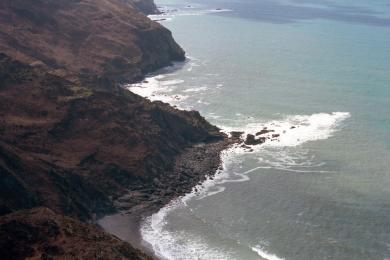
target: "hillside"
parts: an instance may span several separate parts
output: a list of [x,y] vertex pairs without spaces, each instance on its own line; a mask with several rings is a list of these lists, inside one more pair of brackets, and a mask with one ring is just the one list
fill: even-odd
[[[5,0],[0,2],[0,214],[0,255],[13,259],[22,259],[26,257],[49,258],[69,258],[72,252],[87,260],[94,254],[103,254],[103,259],[144,259],[145,255],[134,248],[88,223],[100,217],[118,210],[117,198],[127,195],[127,205],[138,206],[146,202],[150,206],[159,207],[174,197],[188,190],[205,175],[194,172],[185,176],[175,170],[176,161],[188,148],[200,143],[212,143],[226,138],[217,127],[211,125],[195,111],[180,111],[160,102],[151,102],[122,88],[119,83],[136,81],[143,78],[146,73],[184,59],[184,52],[174,40],[169,31],[138,11],[143,9],[118,0]],[[83,231],[65,234],[64,228],[68,224]],[[54,238],[45,223],[56,223]],[[215,159],[212,167],[216,167],[219,161]],[[127,194],[139,194],[133,198]]]
[[173,60],[184,60],[184,52],[172,38],[171,32],[157,23],[152,21],[139,12],[120,0],[27,0],[2,0],[0,4],[0,50],[7,55],[32,66],[45,68],[51,73],[74,81],[81,77],[85,79],[106,78],[117,81],[134,81],[139,79],[146,73],[167,65]]
[[98,228],[61,215],[56,214],[48,208],[38,208],[30,210],[26,210],[11,214],[0,218],[0,251],[4,260],[13,260],[24,259],[28,257],[34,259],[107,259],[124,259],[145,260],[150,258],[128,244],[103,232]]
[[2,182],[0,184],[0,212],[7,213],[20,209],[44,205],[58,212],[85,220],[90,218],[94,213],[103,214],[113,210],[111,197],[115,198],[123,194],[129,189],[152,189],[163,188],[169,180],[174,164],[175,157],[185,148],[199,142],[222,138],[216,127],[210,125],[196,112],[177,111],[166,104],[158,102],[153,103],[118,87],[111,86],[112,91],[102,91],[79,85],[13,60],[6,56],[0,54],[0,168]]

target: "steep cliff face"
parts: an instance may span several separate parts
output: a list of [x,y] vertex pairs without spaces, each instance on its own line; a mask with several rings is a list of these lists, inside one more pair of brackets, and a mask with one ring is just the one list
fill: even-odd
[[1,259],[7,260],[32,259],[123,259],[145,260],[152,259],[147,256],[127,243],[120,240],[103,232],[99,229],[91,225],[87,225],[76,220],[56,214],[48,208],[37,208],[36,209],[17,212],[0,218],[0,245]]
[[[52,257],[68,259],[76,255],[80,258],[89,259],[100,257],[104,259],[146,259],[145,255],[90,225],[79,223],[114,211],[118,205],[115,200],[125,194],[139,194],[133,197],[128,195],[126,202],[132,206],[141,204],[150,198],[152,205],[161,204],[184,191],[178,184],[183,184],[186,190],[202,178],[192,171],[188,176],[175,171],[175,162],[186,149],[201,142],[211,142],[226,138],[216,127],[211,125],[196,112],[179,111],[161,102],[151,102],[121,88],[117,83],[124,81],[129,82],[142,78],[144,74],[168,64],[173,60],[184,60],[184,52],[173,39],[169,31],[137,11],[154,7],[146,0],[80,0],[4,0],[0,2],[0,92],[0,217],[0,255],[6,259],[22,259],[32,257],[48,259]],[[38,208],[44,206],[51,210]],[[73,220],[61,215],[71,216]]]
[[0,56],[0,167],[2,180],[8,180],[0,182],[0,212],[5,213],[42,204],[60,213],[83,219],[89,219],[93,213],[104,214],[113,209],[111,198],[124,194],[127,190],[144,188],[155,189],[168,186],[170,180],[175,158],[183,149],[193,144],[223,138],[216,127],[212,126],[196,112],[178,111],[163,103],[153,103],[120,88],[110,92],[97,90],[59,78],[39,69],[24,65],[5,56]]
[[[80,76],[87,78],[106,78],[118,81],[133,81],[142,77],[145,73],[167,65],[172,61],[184,59],[184,52],[172,38],[171,32],[157,23],[152,21],[127,4],[119,0],[2,0],[0,4],[0,48],[2,52],[24,63],[46,68],[53,74],[72,80],[78,80]],[[141,6],[150,2],[130,0],[133,5]]]

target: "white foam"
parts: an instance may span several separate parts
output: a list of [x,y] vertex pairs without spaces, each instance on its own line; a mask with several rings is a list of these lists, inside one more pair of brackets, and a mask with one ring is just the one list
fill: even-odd
[[256,171],[260,169],[274,169],[284,171],[296,172],[305,173],[333,173],[332,171],[328,171],[314,170],[304,170],[294,169],[282,167],[263,166],[258,166],[245,172],[245,174],[248,174]]
[[193,87],[195,88],[189,88],[182,91],[184,92],[198,92],[207,90],[207,87]]
[[201,99],[197,101],[197,103],[208,106],[209,105],[211,104],[209,102],[205,102],[205,101]]
[[[177,94],[171,94],[179,85],[184,83],[184,81],[179,79],[169,80],[165,80],[166,77],[173,74],[162,74],[160,75],[147,77],[144,81],[138,83],[126,85],[125,87],[132,92],[148,99],[152,101],[160,101],[168,103],[177,107],[180,103],[189,97],[187,95]],[[184,109],[183,107],[180,108]]]
[[221,9],[210,9],[205,12],[210,13],[216,13],[226,12],[230,12],[234,11],[230,9],[225,9],[219,8]]
[[185,80],[176,79],[174,80],[170,80],[162,81],[160,82],[162,86],[168,86],[177,85],[185,82],[183,81]]
[[[250,179],[245,175],[237,173],[230,175],[228,171],[221,170],[213,177],[209,177],[200,185],[194,187],[193,192],[189,193],[184,196],[173,201],[158,212],[145,220],[142,225],[141,232],[143,239],[152,245],[153,249],[159,257],[166,259],[178,259],[182,260],[203,259],[231,259],[235,258],[230,253],[225,250],[211,247],[202,237],[184,232],[171,232],[166,227],[167,223],[165,219],[170,212],[181,207],[186,207],[189,200],[195,198],[198,200],[210,196],[218,194],[224,191],[225,187],[219,185],[228,182],[242,182]],[[237,162],[233,156],[235,155],[229,149],[222,152],[223,162],[223,169],[227,169],[233,162]]]
[[279,257],[273,254],[269,253],[262,248],[263,247],[257,246],[255,247],[250,248],[255,252],[261,257],[267,260],[283,260],[283,258],[279,258]]
[[222,165],[221,169],[216,172],[216,173],[213,177],[208,176],[204,182],[194,187],[192,192],[187,194],[183,197],[181,199],[184,204],[187,204],[188,201],[192,199],[200,200],[206,197],[215,196],[226,189],[220,189],[221,185],[227,183],[231,183],[244,182],[249,180],[249,177],[244,173],[238,173],[230,170],[232,164],[233,165],[241,163],[241,158],[236,156],[239,149],[239,146],[234,146],[226,150],[221,153],[221,157]]
[[210,247],[206,241],[201,237],[195,234],[190,234],[187,232],[171,232],[166,229],[167,224],[165,220],[166,216],[173,210],[183,206],[182,200],[175,200],[155,214],[148,218],[143,223],[141,229],[141,234],[143,238],[151,244],[156,255],[164,259],[178,259],[182,260],[203,259],[231,259],[229,252]]
[[244,137],[248,134],[255,134],[264,128],[274,131],[260,136],[267,138],[265,143],[260,146],[254,146],[261,148],[267,146],[278,147],[297,146],[307,142],[325,139],[331,137],[338,127],[340,122],[350,117],[350,113],[346,112],[334,112],[332,113],[320,113],[309,115],[301,115],[289,116],[282,120],[278,120],[262,123],[252,123],[248,124],[244,127],[223,127],[223,131],[226,133],[230,133],[232,131],[244,131]]
[[171,9],[164,7],[165,8],[160,8],[161,13],[163,14],[155,14],[147,16],[151,19],[151,20],[159,22],[172,21],[175,17],[182,16],[198,16],[216,13],[230,12],[233,10],[229,9],[220,8],[212,9],[204,9],[198,8],[194,6],[188,7],[186,6],[182,9]]

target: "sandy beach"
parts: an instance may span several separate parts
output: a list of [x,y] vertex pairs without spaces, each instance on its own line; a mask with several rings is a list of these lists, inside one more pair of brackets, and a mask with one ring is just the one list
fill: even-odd
[[135,247],[141,250],[154,258],[157,258],[153,251],[152,246],[148,245],[146,241],[142,240],[140,232],[140,226],[143,218],[154,213],[151,210],[148,214],[144,212],[144,215],[138,215],[140,214],[135,212],[131,213],[124,213],[124,212],[106,216],[98,221],[98,225],[102,227],[106,231],[129,243]]

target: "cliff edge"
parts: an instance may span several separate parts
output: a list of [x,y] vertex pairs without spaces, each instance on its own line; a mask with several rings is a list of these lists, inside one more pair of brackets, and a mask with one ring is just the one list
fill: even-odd
[[158,190],[166,188],[175,177],[170,175],[174,166],[174,160],[185,148],[197,143],[222,139],[223,135],[196,112],[180,111],[160,102],[151,102],[119,87],[111,86],[115,91],[102,91],[74,83],[46,72],[39,68],[33,68],[0,54],[0,172],[2,181],[0,185],[0,213],[8,213],[16,210],[38,206],[46,206],[57,212],[88,221],[94,214],[102,215],[114,210],[113,200],[129,190],[145,189]]
[[37,208],[30,210],[26,210],[0,217],[0,251],[3,260],[36,259],[119,259],[147,260],[151,258],[131,246],[131,245],[105,233],[100,229],[94,226],[86,224],[68,217],[56,214],[51,210],[47,208]]
[[[184,60],[184,52],[173,39],[170,31],[159,24],[150,20],[128,4],[119,0],[2,0],[0,4],[0,51],[28,65],[43,67],[53,74],[71,80],[102,78],[118,81],[132,82],[141,78],[146,73],[168,65],[173,61]],[[132,0],[133,5],[146,2]]]
[[148,259],[145,255],[134,248],[88,223],[103,215],[114,212],[118,209],[118,199],[125,197],[127,206],[162,205],[170,199],[187,191],[203,177],[193,173],[186,175],[175,169],[176,161],[188,148],[200,143],[213,143],[224,139],[218,128],[210,124],[196,111],[179,111],[161,102],[151,102],[120,87],[120,82],[133,82],[142,78],[146,73],[184,59],[184,52],[173,39],[170,31],[147,18],[134,3],[147,4],[151,1],[91,0],[5,0],[0,2],[0,217],[0,255],[9,259],[40,258],[68,258],[76,255],[84,260],[100,256],[104,259]]

